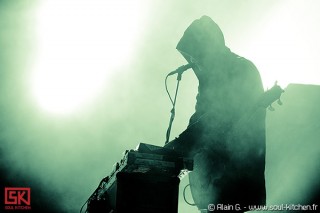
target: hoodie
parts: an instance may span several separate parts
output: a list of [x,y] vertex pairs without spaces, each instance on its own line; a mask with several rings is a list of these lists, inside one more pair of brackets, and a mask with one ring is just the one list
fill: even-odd
[[206,209],[209,204],[241,204],[242,206],[265,203],[266,196],[264,175],[265,161],[265,109],[258,107],[256,103],[263,93],[263,87],[259,72],[252,62],[232,52],[225,44],[224,36],[218,25],[209,16],[204,16],[194,21],[185,31],[176,48],[189,63],[194,63],[193,70],[199,81],[197,100],[195,108],[195,113],[191,116],[188,127],[177,139],[181,147],[185,147],[194,159],[194,171],[189,174],[192,196],[199,209]]

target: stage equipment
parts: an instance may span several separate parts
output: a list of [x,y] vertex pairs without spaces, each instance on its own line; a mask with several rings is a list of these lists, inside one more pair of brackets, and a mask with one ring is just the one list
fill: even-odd
[[115,164],[111,173],[101,181],[98,187],[90,197],[87,202],[87,208],[86,212],[91,213],[122,213],[126,212],[153,213],[178,213],[178,200],[180,179],[184,177],[187,173],[193,169],[193,160],[184,157],[174,150],[144,143],[140,143],[135,150],[126,150],[121,160]]

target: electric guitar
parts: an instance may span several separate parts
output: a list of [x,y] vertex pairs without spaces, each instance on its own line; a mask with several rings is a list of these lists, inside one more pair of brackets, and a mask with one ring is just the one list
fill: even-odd
[[[236,123],[244,123],[249,120],[254,118],[254,114],[258,111],[258,109],[264,108],[268,108],[271,112],[275,110],[273,106],[272,105],[276,100],[279,105],[282,105],[282,101],[280,100],[281,96],[284,91],[279,85],[278,86],[276,81],[274,85],[271,89],[270,89],[264,92],[260,98],[258,99],[256,104],[245,113],[244,114]],[[181,141],[187,140],[192,134],[191,132],[199,125],[198,123],[202,121],[212,113],[208,112],[200,117],[197,121],[189,125],[187,129],[183,132],[180,134],[179,138],[177,138],[164,145],[165,148],[174,149],[179,152],[180,150],[182,153],[187,149],[191,147],[185,147],[193,144],[185,144]]]

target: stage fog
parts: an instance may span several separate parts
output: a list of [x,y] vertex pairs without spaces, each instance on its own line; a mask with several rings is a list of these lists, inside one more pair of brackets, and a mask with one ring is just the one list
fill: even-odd
[[[29,2],[17,0],[13,1],[0,1],[0,151],[1,191],[6,187],[31,187],[32,209],[44,212],[78,212],[102,179],[111,172],[113,165],[120,160],[125,150],[134,149],[140,142],[163,146],[170,116],[171,105],[164,88],[164,79],[167,74],[187,62],[175,48],[186,27],[194,20],[204,15],[210,16],[223,30],[227,46],[233,51],[254,62],[260,72],[265,92],[276,82],[286,91],[281,95],[282,105],[272,104],[274,111],[267,110],[266,125],[267,136],[266,173],[267,204],[319,204],[320,108],[320,54],[319,1],[307,1],[267,0],[215,1],[203,0],[191,3],[180,0],[173,2],[139,0],[134,3],[125,0],[115,3],[99,0],[39,1]],[[176,105],[176,115],[171,133],[171,140],[186,128],[195,106],[198,82],[193,72],[189,70],[183,74]],[[179,213],[188,212],[197,213],[197,207],[186,205],[181,192],[188,183],[188,177],[180,182]],[[176,77],[168,78],[168,88],[172,94],[175,88]],[[187,188],[186,199],[193,203],[191,195]],[[3,209],[3,193],[1,192],[1,212]]]

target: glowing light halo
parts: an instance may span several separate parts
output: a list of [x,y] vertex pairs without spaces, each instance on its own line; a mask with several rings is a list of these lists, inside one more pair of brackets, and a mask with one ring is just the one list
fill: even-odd
[[66,113],[74,111],[85,103],[96,97],[106,84],[113,70],[121,63],[126,63],[125,61],[130,55],[136,38],[139,32],[139,28],[142,24],[143,10],[139,1],[119,0],[115,1],[99,0],[47,0],[42,2],[38,9],[37,22],[37,35],[38,39],[37,50],[37,56],[31,78],[32,93],[39,105],[47,111],[54,113]]

